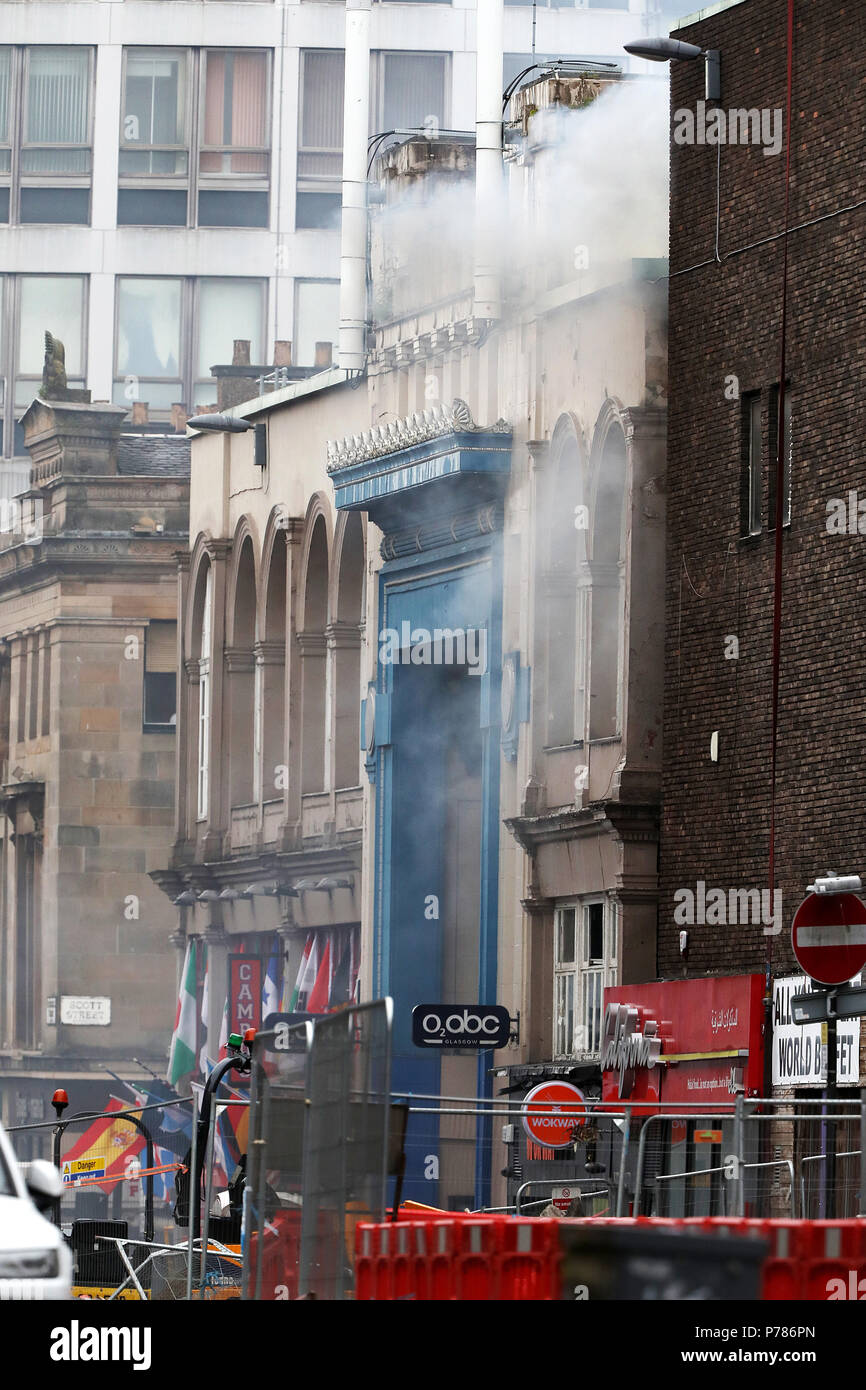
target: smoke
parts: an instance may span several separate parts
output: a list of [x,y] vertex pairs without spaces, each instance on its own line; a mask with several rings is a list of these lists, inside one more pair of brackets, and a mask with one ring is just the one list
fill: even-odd
[[403,155],[404,163],[391,166],[398,177],[385,185],[385,200],[373,227],[372,262],[377,317],[399,316],[471,287],[476,235],[484,236],[499,256],[507,296],[512,302],[576,280],[582,293],[629,277],[631,259],[667,257],[669,112],[667,80],[650,78],[608,84],[590,105],[572,110],[558,105],[533,113],[523,136],[517,131],[516,159],[507,158],[501,195],[483,210],[482,224],[477,230],[472,160],[429,146],[426,161]]

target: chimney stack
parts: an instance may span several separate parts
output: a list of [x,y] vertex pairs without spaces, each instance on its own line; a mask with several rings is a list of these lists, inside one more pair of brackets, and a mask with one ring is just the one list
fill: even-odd
[[288,367],[292,365],[292,343],[288,340],[275,340],[273,364],[276,367]]

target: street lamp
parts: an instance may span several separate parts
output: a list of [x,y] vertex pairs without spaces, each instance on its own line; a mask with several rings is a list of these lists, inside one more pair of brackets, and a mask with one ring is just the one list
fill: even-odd
[[820,895],[860,893],[863,887],[861,877],[857,875],[838,876],[827,870],[827,875],[823,877],[816,877],[814,883],[808,885],[807,891]]
[[188,419],[187,424],[190,428],[204,432],[239,433],[254,429],[254,464],[263,469],[267,464],[267,425],[263,422],[252,423],[245,419],[224,413],[214,413],[196,416]]
[[625,51],[634,56],[657,62],[692,60],[703,57],[705,61],[705,100],[710,101],[721,101],[720,49],[704,49],[689,43],[664,37],[638,39],[624,45]]

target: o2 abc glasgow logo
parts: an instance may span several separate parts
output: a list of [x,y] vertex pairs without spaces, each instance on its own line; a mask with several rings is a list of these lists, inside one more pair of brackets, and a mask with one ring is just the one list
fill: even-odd
[[499,1048],[505,1046],[510,1036],[510,1018],[508,1009],[498,1005],[463,1005],[424,1004],[414,1007],[412,1015],[412,1039],[416,1046],[427,1048]]

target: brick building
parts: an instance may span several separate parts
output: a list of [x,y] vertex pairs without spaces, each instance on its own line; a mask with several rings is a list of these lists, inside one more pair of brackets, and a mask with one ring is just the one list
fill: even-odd
[[[768,946],[774,975],[791,973],[790,918],[816,873],[862,869],[866,814],[860,765],[863,711],[864,526],[848,526],[849,498],[866,487],[862,456],[866,355],[860,254],[864,246],[863,139],[866,105],[862,60],[866,11],[803,0],[795,8],[790,132],[782,132],[786,99],[786,7],[778,0],[737,0],[675,30],[677,39],[720,50],[728,144],[700,143],[703,63],[672,63],[672,151],[664,771],[658,966],[661,977],[765,970]],[[791,139],[787,251],[786,426],[776,823],[777,915],[732,912],[731,890],[768,889],[772,730],[775,473],[784,275],[787,133]],[[724,893],[728,909],[690,926],[676,910],[701,883]],[[730,113],[735,111],[761,121],[761,143],[731,143]],[[696,143],[676,143],[677,113],[687,108],[696,114]],[[680,954],[679,931],[689,930],[687,955]]]
[[187,539],[189,444],[184,436],[148,437],[124,432],[125,410],[61,385],[46,399],[34,399],[22,420],[32,464],[31,489],[7,505],[0,557],[0,960],[0,1097],[6,1124],[51,1118],[47,1100],[56,1084],[68,1088],[72,1110],[102,1108],[111,1088],[106,1069],[127,1077],[143,1075],[133,1056],[162,1072],[175,1001],[174,955],[166,943],[174,915],[147,872],[163,862],[172,834],[174,792],[177,547]]

